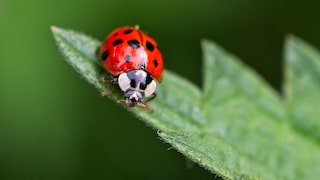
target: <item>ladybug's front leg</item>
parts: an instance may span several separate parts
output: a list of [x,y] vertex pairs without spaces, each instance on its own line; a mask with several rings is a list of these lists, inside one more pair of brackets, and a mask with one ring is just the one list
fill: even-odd
[[[138,102],[134,105],[142,108],[143,108],[148,111],[153,111],[151,107],[147,104],[140,102]],[[127,107],[132,107],[128,105],[129,103],[128,104],[128,99],[118,99],[117,101],[118,103],[122,103],[122,102],[126,104]]]
[[154,111],[153,110],[148,104],[144,103],[137,103],[137,107],[138,106],[145,109],[146,110],[150,112]]
[[110,75],[106,77],[106,76],[101,77],[100,80],[101,82],[106,83],[117,84],[118,80],[118,77],[117,77]]
[[153,110],[147,103],[152,100],[158,95],[154,92],[151,96],[144,100],[145,101],[141,103],[137,103],[137,106],[141,107],[148,111],[152,112]]
[[100,79],[101,82],[105,83],[109,83],[110,90],[107,90],[100,92],[101,96],[106,96],[110,95],[113,91],[114,90],[114,86],[112,85],[117,84],[118,78],[110,75],[111,76],[105,77],[107,76],[104,76],[101,78]]

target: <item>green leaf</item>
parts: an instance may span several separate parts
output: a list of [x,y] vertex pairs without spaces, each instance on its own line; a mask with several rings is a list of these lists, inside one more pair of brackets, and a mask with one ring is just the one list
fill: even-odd
[[309,45],[303,42],[300,39],[291,37],[291,40],[286,47],[286,70],[285,74],[286,82],[285,86],[286,104],[287,106],[289,119],[291,120],[293,125],[297,130],[302,132],[303,134],[318,143],[320,142],[320,106],[319,108],[320,100],[320,94],[319,96],[320,88],[320,55],[318,51],[317,51]]
[[[180,152],[213,173],[217,174],[225,179],[317,179],[320,175],[320,160],[319,129],[320,123],[317,109],[320,105],[320,97],[317,93],[320,88],[320,56],[318,52],[295,37],[290,37],[286,44],[286,99],[284,100],[257,74],[241,63],[241,61],[212,42],[205,40],[201,41],[204,55],[204,86],[202,90],[183,78],[165,69],[163,82],[157,90],[158,95],[156,99],[150,102],[153,112],[148,112],[140,108],[128,108],[123,106],[149,125],[158,130],[158,135]],[[95,52],[100,44],[98,40],[77,32],[53,27],[52,30],[58,46],[65,58],[87,81],[95,86],[99,91],[108,90],[108,85],[100,82],[99,78],[107,75],[96,59]],[[108,97],[115,100],[124,96],[119,90]]]

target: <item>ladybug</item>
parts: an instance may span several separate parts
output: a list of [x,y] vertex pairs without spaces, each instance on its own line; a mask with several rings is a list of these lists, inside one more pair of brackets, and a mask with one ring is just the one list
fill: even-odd
[[[124,101],[128,107],[140,106],[149,109],[146,102],[152,99],[156,96],[156,89],[157,83],[160,83],[162,78],[163,64],[162,55],[155,40],[142,31],[136,26],[125,26],[113,30],[107,37],[105,42],[100,48],[100,57],[102,64],[111,77],[110,79],[103,78],[105,82],[110,82],[119,85],[120,89],[124,92],[124,100],[118,100],[120,101]],[[107,95],[112,92],[102,92],[102,95]]]

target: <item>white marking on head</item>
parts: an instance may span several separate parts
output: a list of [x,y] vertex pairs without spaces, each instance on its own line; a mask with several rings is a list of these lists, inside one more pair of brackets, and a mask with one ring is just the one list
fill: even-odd
[[144,79],[147,75],[147,73],[143,70],[136,70],[135,74],[136,76],[140,76],[140,75],[144,77]]
[[121,73],[123,74],[120,74],[118,78],[118,82],[119,86],[123,92],[127,91],[130,87],[130,80],[127,75],[126,73]]
[[144,92],[145,97],[149,97],[150,96],[155,92],[157,84],[156,83],[153,79],[147,86]]
[[137,102],[139,99],[137,95],[137,92],[134,92],[129,98],[129,99],[133,99],[134,98]]

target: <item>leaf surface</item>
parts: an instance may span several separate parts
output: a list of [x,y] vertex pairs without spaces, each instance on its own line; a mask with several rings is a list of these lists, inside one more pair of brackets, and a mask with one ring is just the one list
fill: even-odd
[[[320,134],[319,129],[320,125],[319,118],[320,97],[317,93],[320,89],[320,57],[318,52],[311,47],[295,37],[290,37],[286,44],[286,75],[285,90],[286,96],[285,101],[256,73],[242,63],[239,59],[227,52],[211,41],[203,40],[202,44],[204,64],[203,71],[204,85],[203,90],[197,87],[187,80],[167,70],[164,71],[163,83],[158,86],[156,99],[150,102],[153,112],[148,112],[140,108],[126,108],[139,118],[158,130],[159,136],[180,152],[195,162],[212,172],[226,179],[317,179],[320,175],[320,153],[319,142]],[[101,43],[97,40],[82,33],[53,27],[52,30],[58,46],[66,61],[72,65],[80,75],[100,91],[109,90],[108,85],[98,81],[106,73],[95,57],[95,52]],[[113,101],[123,97],[119,90],[109,96]]]

